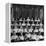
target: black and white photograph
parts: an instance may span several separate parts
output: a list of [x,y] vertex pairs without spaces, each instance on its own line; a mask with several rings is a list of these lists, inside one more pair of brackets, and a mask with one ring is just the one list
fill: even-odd
[[46,44],[46,0],[0,0],[0,46],[45,46]]
[[11,31],[10,36],[11,42],[21,42],[25,41],[23,42],[27,41],[31,41],[29,42],[34,41],[43,41],[44,39],[44,5],[38,5],[24,4],[11,4],[11,10],[10,8],[11,12],[10,14],[12,15],[10,15],[11,19],[10,18],[11,22],[11,26],[9,27],[11,27]]

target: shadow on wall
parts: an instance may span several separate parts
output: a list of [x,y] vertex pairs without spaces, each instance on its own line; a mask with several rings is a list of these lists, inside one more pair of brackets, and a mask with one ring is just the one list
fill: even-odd
[[8,2],[5,6],[6,10],[5,9],[6,13],[5,11],[6,15],[5,18],[6,25],[5,28],[6,26],[5,35],[5,42],[9,42],[9,22],[8,24],[9,20],[9,4]]

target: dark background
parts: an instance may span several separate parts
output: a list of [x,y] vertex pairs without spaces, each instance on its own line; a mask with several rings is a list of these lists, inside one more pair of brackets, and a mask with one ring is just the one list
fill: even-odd
[[[41,6],[41,5],[27,5],[27,4],[24,5],[24,4],[12,4],[12,7],[11,7],[11,15],[13,15],[13,17],[15,21],[16,19],[20,19],[22,17],[22,20],[24,18],[27,19],[28,16],[31,19],[33,17],[34,19],[39,17],[41,19],[41,21],[43,21],[44,22],[44,6],[43,5]],[[40,11],[41,9],[42,11]],[[20,17],[18,18],[18,17]],[[13,10],[12,9],[13,9]],[[12,11],[13,11],[13,12]],[[41,15],[42,14],[42,15]]]

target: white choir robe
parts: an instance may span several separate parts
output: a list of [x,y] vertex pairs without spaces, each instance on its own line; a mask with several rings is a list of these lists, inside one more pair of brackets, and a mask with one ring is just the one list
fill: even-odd
[[32,36],[33,37],[31,38],[36,40],[36,34],[33,34]]
[[14,30],[16,34],[18,31],[18,29],[16,28]]
[[19,26],[21,26],[21,23],[19,23]]
[[16,35],[14,35],[10,38],[13,39],[17,39],[19,37]]
[[24,32],[27,32],[27,29],[25,27]]
[[42,28],[39,29],[40,32],[44,32],[44,29]]
[[23,29],[20,28],[18,31],[19,32],[23,32]]
[[34,30],[30,28],[29,31],[30,32],[32,32]]
[[26,34],[27,38],[30,38],[31,36],[30,32],[29,34]]
[[39,35],[36,35],[36,39],[38,42],[39,39]]
[[30,26],[30,23],[27,23],[27,26]]
[[30,21],[30,19],[27,19],[27,21]]
[[32,17],[31,21],[34,21]]
[[32,25],[33,26],[35,26],[34,22]]
[[22,21],[22,17],[21,19],[18,20],[21,21]]
[[43,25],[41,22],[40,24],[41,28]]
[[40,19],[36,20],[39,22],[40,22]]
[[39,38],[40,39],[44,39],[44,36],[40,35]]
[[39,20],[35,19],[35,23],[36,22]]
[[20,40],[24,40],[24,36],[19,36]]
[[26,26],[26,24],[24,23],[22,23],[22,26]]
[[37,26],[39,26],[38,22],[36,25]]
[[40,30],[36,29],[35,28],[34,32],[38,32]]

